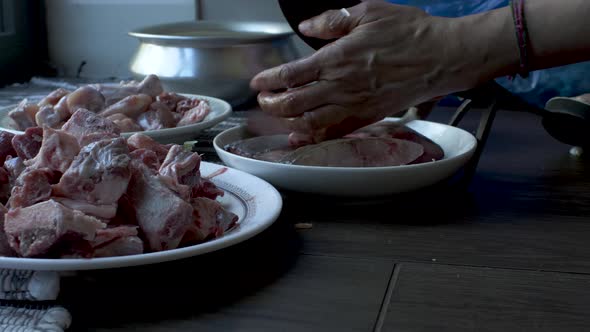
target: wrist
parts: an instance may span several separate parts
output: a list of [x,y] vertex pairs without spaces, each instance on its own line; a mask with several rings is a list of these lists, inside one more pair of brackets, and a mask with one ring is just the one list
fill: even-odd
[[456,82],[451,88],[456,91],[463,91],[499,77],[516,74],[519,70],[520,60],[515,28],[512,13],[510,7],[505,7],[488,12],[450,19],[448,36],[453,36],[453,40],[449,42],[449,67],[457,77]]

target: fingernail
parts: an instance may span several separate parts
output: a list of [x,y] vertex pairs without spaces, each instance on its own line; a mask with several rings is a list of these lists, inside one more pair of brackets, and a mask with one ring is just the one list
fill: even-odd
[[300,32],[305,33],[312,29],[310,28],[312,27],[310,22],[308,21],[303,21],[303,22],[299,24],[298,29],[299,27]]

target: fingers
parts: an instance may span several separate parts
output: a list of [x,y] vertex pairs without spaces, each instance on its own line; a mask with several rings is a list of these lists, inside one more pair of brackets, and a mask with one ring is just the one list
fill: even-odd
[[363,112],[356,112],[351,108],[347,108],[337,105],[326,105],[297,117],[283,119],[283,125],[295,132],[290,136],[290,141],[293,145],[317,143],[330,139],[342,137],[377,120],[369,117],[364,117],[360,115]]
[[266,70],[258,74],[251,80],[250,85],[252,89],[259,91],[271,91],[297,87],[310,83],[319,79],[321,64],[318,57],[315,54],[309,57]]
[[361,4],[347,9],[331,10],[325,12],[317,16],[302,22],[298,27],[301,33],[307,36],[323,39],[332,39],[339,38],[348,34],[361,23],[362,16],[364,5]]
[[331,81],[319,81],[308,85],[278,93],[264,91],[258,95],[258,102],[262,110],[274,116],[281,117],[296,117],[301,115],[306,112],[331,103],[346,103],[351,97],[338,88],[338,83]]

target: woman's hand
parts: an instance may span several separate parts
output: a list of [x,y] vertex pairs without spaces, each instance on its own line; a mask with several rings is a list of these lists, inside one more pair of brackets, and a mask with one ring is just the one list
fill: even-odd
[[300,31],[307,36],[325,39],[339,39],[306,58],[264,71],[251,80],[251,88],[261,91],[258,100],[262,110],[283,119],[283,123],[292,130],[291,140],[294,145],[313,143],[342,136],[359,128],[400,112],[436,97],[469,87],[473,79],[466,63],[457,60],[458,41],[452,38],[453,23],[451,19],[430,16],[419,8],[394,5],[381,1],[367,1],[348,9],[350,16],[344,11],[332,10],[304,22],[299,27]]

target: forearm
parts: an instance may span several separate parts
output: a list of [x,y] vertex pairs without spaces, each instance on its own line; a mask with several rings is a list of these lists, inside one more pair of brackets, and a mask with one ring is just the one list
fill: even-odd
[[[525,4],[525,16],[528,32],[529,58],[529,71],[570,64],[590,59],[590,24],[585,22],[590,14],[590,0],[527,0]],[[516,74],[519,68],[519,57],[518,44],[512,12],[508,6],[499,9],[480,14],[463,17],[452,22],[450,26],[451,33],[457,36],[462,46],[455,50],[454,58],[457,68],[463,68],[462,88],[469,88],[477,84],[502,76]]]

